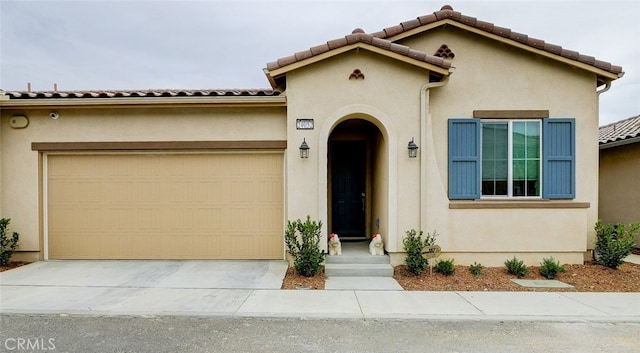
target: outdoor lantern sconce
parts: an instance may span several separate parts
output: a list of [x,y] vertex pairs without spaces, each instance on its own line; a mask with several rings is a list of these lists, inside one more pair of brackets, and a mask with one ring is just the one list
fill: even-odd
[[309,150],[310,148],[306,142],[306,138],[305,138],[299,148],[300,150],[300,158],[305,159],[307,159],[309,156]]
[[416,158],[417,156],[417,151],[419,147],[415,144],[413,137],[412,139],[408,144],[408,152],[409,158]]

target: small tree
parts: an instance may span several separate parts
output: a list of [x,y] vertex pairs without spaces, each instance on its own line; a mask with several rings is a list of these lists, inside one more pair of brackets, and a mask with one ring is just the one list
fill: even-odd
[[631,249],[634,243],[634,238],[635,234],[640,228],[640,223],[630,224],[627,228],[623,223],[616,226],[609,224],[604,224],[602,220],[598,220],[595,226],[596,236],[596,240],[594,252],[596,261],[601,265],[616,269],[625,261],[623,259],[631,253]]
[[403,244],[406,252],[405,264],[406,263],[410,272],[418,277],[428,265],[428,260],[423,256],[422,252],[425,247],[434,245],[437,234],[435,230],[432,236],[429,232],[423,240],[422,236],[424,231],[419,231],[419,234],[416,230],[412,229],[405,232],[406,236],[403,240]]
[[293,222],[287,221],[287,228],[285,232],[285,243],[289,252],[294,259],[294,267],[297,273],[306,277],[312,277],[316,275],[320,269],[325,255],[325,251],[320,249],[320,234],[322,226],[322,222],[311,221],[310,216],[307,216],[307,220],[303,222],[299,219]]
[[10,239],[7,235],[7,227],[11,220],[3,217],[0,221],[0,266],[6,266],[10,259],[14,250],[16,249],[19,238],[19,234],[17,232],[13,232]]

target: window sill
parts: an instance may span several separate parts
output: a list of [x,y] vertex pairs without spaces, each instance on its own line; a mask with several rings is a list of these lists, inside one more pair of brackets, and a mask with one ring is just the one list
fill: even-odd
[[449,204],[449,209],[583,209],[590,208],[590,202],[557,201],[547,200],[523,201],[504,201],[476,200],[474,201],[451,201]]

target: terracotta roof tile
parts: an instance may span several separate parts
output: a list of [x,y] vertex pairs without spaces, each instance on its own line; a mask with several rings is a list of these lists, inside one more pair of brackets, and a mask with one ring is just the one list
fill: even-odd
[[494,26],[493,29],[493,33],[500,36],[508,38],[510,38],[511,32],[512,31],[508,28],[506,28],[498,26]]
[[383,49],[387,50],[391,50],[390,49],[392,42],[380,38],[374,37],[373,36],[372,42],[371,44]]
[[276,96],[280,95],[280,91],[269,89],[229,89],[207,90],[167,90],[150,89],[148,90],[124,90],[72,91],[0,91],[1,94],[7,95],[12,99],[39,99],[46,98],[57,99],[103,98],[154,97],[204,97],[227,96]]
[[[272,71],[312,57],[328,51],[340,48],[349,45],[360,43],[364,43],[401,55],[408,57],[447,69],[451,67],[451,62],[447,60],[429,55],[423,52],[411,49],[407,46],[391,42],[385,39],[368,34],[358,28],[350,34],[338,39],[331,40],[324,44],[299,52],[294,55],[281,58],[276,61],[267,64],[267,70]],[[398,25],[391,29],[384,29],[391,32],[402,31],[402,25]]]
[[595,57],[591,56],[583,55],[584,54],[579,54],[579,58],[578,59],[579,61],[589,65],[594,65],[596,60]]
[[634,138],[640,138],[640,115],[633,117],[610,124],[599,128],[599,144],[602,145]]
[[528,44],[528,36],[525,34],[520,33],[512,31],[510,37],[511,39],[519,42],[524,44]]
[[[479,20],[473,17],[463,15],[459,12],[453,10],[452,6],[446,5],[434,13],[416,17],[421,26],[427,25],[432,23],[449,19],[478,29],[493,34],[510,39],[534,48],[542,50],[585,64],[590,65],[614,74],[622,74],[622,67],[597,60],[592,60],[592,57],[580,54],[574,51],[565,49],[557,45],[546,43],[543,40],[529,37],[525,34],[514,32],[511,29],[497,26],[492,23]],[[373,36],[381,38],[387,38],[395,36],[413,28],[414,21],[407,21],[397,26],[389,27],[382,31],[373,33]],[[405,25],[410,23],[412,25]]]
[[294,54],[296,61],[301,61],[313,56],[313,54],[311,50],[307,50],[296,53],[295,56]]
[[331,50],[339,48],[347,45],[347,39],[343,37],[344,38],[339,38],[334,40],[328,41],[327,44]]
[[526,44],[537,49],[539,49],[544,50],[545,44],[544,40],[542,40],[534,38],[529,37]]
[[404,32],[402,25],[397,25],[395,26],[386,28],[382,31],[384,31],[386,35],[386,37],[390,37],[401,33]]
[[475,17],[465,16],[467,15],[462,15],[460,19],[460,22],[474,27],[477,25],[477,20]]
[[551,53],[558,55],[560,55],[562,51],[562,47],[560,46],[549,43],[545,43],[544,46],[544,50]]
[[577,60],[579,57],[579,53],[576,51],[566,49],[562,49],[561,53],[560,55],[567,58],[574,60]]
[[437,21],[438,20],[435,14],[427,14],[429,15],[421,16],[417,18],[421,24],[422,25],[426,25]]
[[411,30],[411,29],[419,27],[421,25],[419,19],[416,18],[416,19],[408,21],[401,23],[401,25],[405,31]]

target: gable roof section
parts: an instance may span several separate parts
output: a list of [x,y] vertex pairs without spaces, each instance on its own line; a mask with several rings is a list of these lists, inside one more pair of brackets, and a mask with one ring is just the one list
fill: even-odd
[[622,120],[599,128],[599,144],[601,149],[633,143],[640,142],[640,115]]
[[598,77],[598,86],[622,77],[624,73],[621,66],[617,66],[605,61],[598,60],[591,56],[584,55],[577,52],[563,48],[558,45],[547,43],[543,40],[529,37],[525,34],[519,33],[507,28],[497,26],[492,23],[479,20],[474,17],[467,16],[453,10],[451,6],[445,5],[440,10],[428,15],[422,16],[410,21],[403,22],[398,25],[386,28],[381,31],[371,34],[375,37],[386,39],[393,42],[447,24],[496,40],[539,54],[564,62],[595,73]]
[[429,55],[425,53],[366,33],[360,28],[354,30],[351,34],[344,37],[329,41],[325,43],[297,53],[293,55],[281,58],[276,61],[268,63],[265,72],[272,86],[277,87],[277,81],[288,72],[357,48],[368,50],[389,57],[416,65],[437,73],[443,76],[448,75],[451,68],[451,62],[440,57]]

